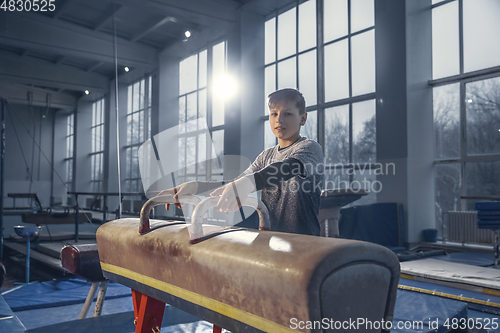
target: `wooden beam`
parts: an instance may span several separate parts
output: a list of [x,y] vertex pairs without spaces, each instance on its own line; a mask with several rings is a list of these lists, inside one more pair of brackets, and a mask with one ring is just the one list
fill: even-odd
[[88,67],[86,71],[88,72],[92,72],[99,67],[105,63],[103,62],[98,62],[93,65],[89,67]]
[[65,0],[65,1],[61,3],[61,1],[59,0],[57,4],[56,9],[53,16],[52,15],[52,19],[56,20],[60,18],[60,17],[69,7],[69,5],[75,0]]
[[31,84],[58,89],[62,89],[82,91],[86,89],[93,91],[105,93],[109,90],[109,82],[108,78],[100,74],[88,72],[67,66],[59,66],[50,61],[33,58],[24,58],[14,53],[4,51],[0,51],[0,57],[2,60],[0,63],[0,80],[7,80],[12,83]]
[[119,5],[112,4],[101,17],[94,25],[93,31],[97,31],[103,28],[103,26],[107,24],[113,17],[113,16],[118,14],[118,13],[123,7]]
[[[27,49],[41,53],[56,54],[68,57],[75,57],[107,63],[114,63],[113,44],[113,36],[70,24],[59,20],[55,21],[41,15],[27,15],[15,13],[10,13],[6,15],[1,14],[0,35],[0,44],[21,49]],[[157,50],[148,46],[132,42],[117,37],[118,61],[121,66],[142,67],[150,70],[156,67],[157,61]],[[27,35],[25,31],[31,31]]]
[[150,33],[157,29],[163,25],[169,22],[173,22],[176,20],[172,17],[168,16],[164,18],[140,31],[133,36],[130,40],[131,42],[135,42]]
[[33,98],[33,106],[47,106],[47,96],[50,95],[50,106],[56,108],[61,108],[65,109],[72,108],[76,108],[77,103],[77,99],[74,95],[45,89],[37,88],[19,84],[13,84],[10,82],[0,81],[0,88],[2,92],[2,97],[7,99],[14,104],[30,104],[26,96],[30,93]]
[[58,56],[54,63],[57,65],[59,65],[67,58],[64,56]]
[[216,26],[224,28],[231,28],[237,21],[237,2],[232,6],[212,1],[206,0],[201,1],[197,0],[185,0],[181,1],[175,0],[120,0],[121,4],[135,9],[177,18],[195,25],[210,26]]

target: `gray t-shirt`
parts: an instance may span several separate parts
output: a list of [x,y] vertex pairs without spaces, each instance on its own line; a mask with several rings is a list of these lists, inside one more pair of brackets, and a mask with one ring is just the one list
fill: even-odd
[[261,199],[268,208],[271,219],[271,229],[276,231],[315,235],[320,235],[320,225],[317,217],[320,205],[320,196],[324,178],[323,154],[321,146],[315,141],[302,137],[298,141],[285,148],[280,149],[278,145],[264,150],[255,160],[249,169],[244,173],[259,171],[272,163],[282,161],[288,158],[294,158],[302,163],[306,174],[305,179],[297,175],[281,183],[277,187],[264,188],[261,193]]

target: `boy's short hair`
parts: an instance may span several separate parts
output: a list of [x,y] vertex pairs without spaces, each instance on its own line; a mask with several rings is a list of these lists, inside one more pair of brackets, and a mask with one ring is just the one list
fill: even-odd
[[288,88],[284,88],[286,89],[281,89],[274,92],[268,95],[269,100],[268,102],[268,106],[270,110],[274,109],[277,105],[288,102],[292,102],[296,106],[299,111],[300,116],[306,112],[305,107],[305,100],[301,92],[296,89]]

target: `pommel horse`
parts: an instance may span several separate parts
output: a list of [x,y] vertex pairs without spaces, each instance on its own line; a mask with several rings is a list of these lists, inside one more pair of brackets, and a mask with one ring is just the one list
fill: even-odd
[[[202,223],[204,214],[217,203],[218,197],[208,198],[200,202],[196,197],[182,197],[179,202],[195,204],[191,225],[173,221],[149,220],[149,210],[155,205],[175,202],[171,196],[151,198],[143,207],[140,219],[128,218],[112,221],[102,225],[96,235],[100,262],[104,277],[130,287],[133,292],[136,332],[159,332],[166,303],[214,324],[214,333],[224,328],[232,332],[334,332],[316,324],[323,322],[342,322],[361,318],[371,321],[392,321],[400,271],[398,259],[392,251],[373,243],[269,231],[270,227],[267,209],[259,200],[252,200],[243,204],[253,206],[259,213],[261,230],[230,227],[211,233],[214,227]],[[297,323],[315,323],[314,327],[306,326],[297,327]],[[383,327],[363,332],[386,332]]]

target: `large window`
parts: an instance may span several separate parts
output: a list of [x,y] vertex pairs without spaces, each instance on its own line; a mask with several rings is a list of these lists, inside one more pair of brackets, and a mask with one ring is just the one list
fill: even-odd
[[142,143],[151,136],[151,91],[152,77],[150,76],[132,84],[128,88],[127,126],[127,145],[125,146],[126,162],[125,191],[138,193],[143,192],[139,169],[138,150]]
[[65,184],[67,191],[73,191],[73,173],[74,155],[73,151],[74,145],[74,114],[67,115],[66,144],[66,156],[64,160],[65,164],[66,172],[66,179]]
[[[310,0],[300,3],[300,1],[272,16],[265,22],[265,91],[266,95],[277,89],[288,87],[300,89],[306,99],[307,123],[301,131],[301,135],[317,141],[324,147],[326,174],[325,188],[362,187],[368,189],[376,178],[374,170],[376,161],[375,54],[374,0]],[[265,120],[265,148],[276,145],[276,139],[270,130],[268,120]],[[376,193],[373,192],[356,203],[376,202]]]
[[500,2],[493,0],[472,1],[468,0],[438,1],[433,0],[432,15],[432,36],[433,80],[429,83],[434,86],[433,91],[434,128],[435,138],[435,187],[437,228],[441,230],[444,213],[454,210],[473,210],[475,200],[462,200],[460,196],[500,195],[500,42]]
[[103,190],[102,186],[103,182],[103,167],[104,145],[104,99],[101,99],[93,103],[92,108],[91,144],[91,176],[92,192],[102,192]]
[[[183,137],[178,141],[179,153],[179,169],[180,179],[176,180],[180,183],[192,180],[222,180],[222,170],[220,160],[224,153],[224,98],[214,93],[214,85],[225,78],[226,68],[226,46],[226,42],[221,42],[182,60],[179,65],[179,125],[195,119],[205,118],[211,138],[207,138],[205,134],[198,132],[198,128],[186,128]],[[208,167],[204,161],[214,160]],[[208,142],[213,142],[214,149],[210,146]]]

